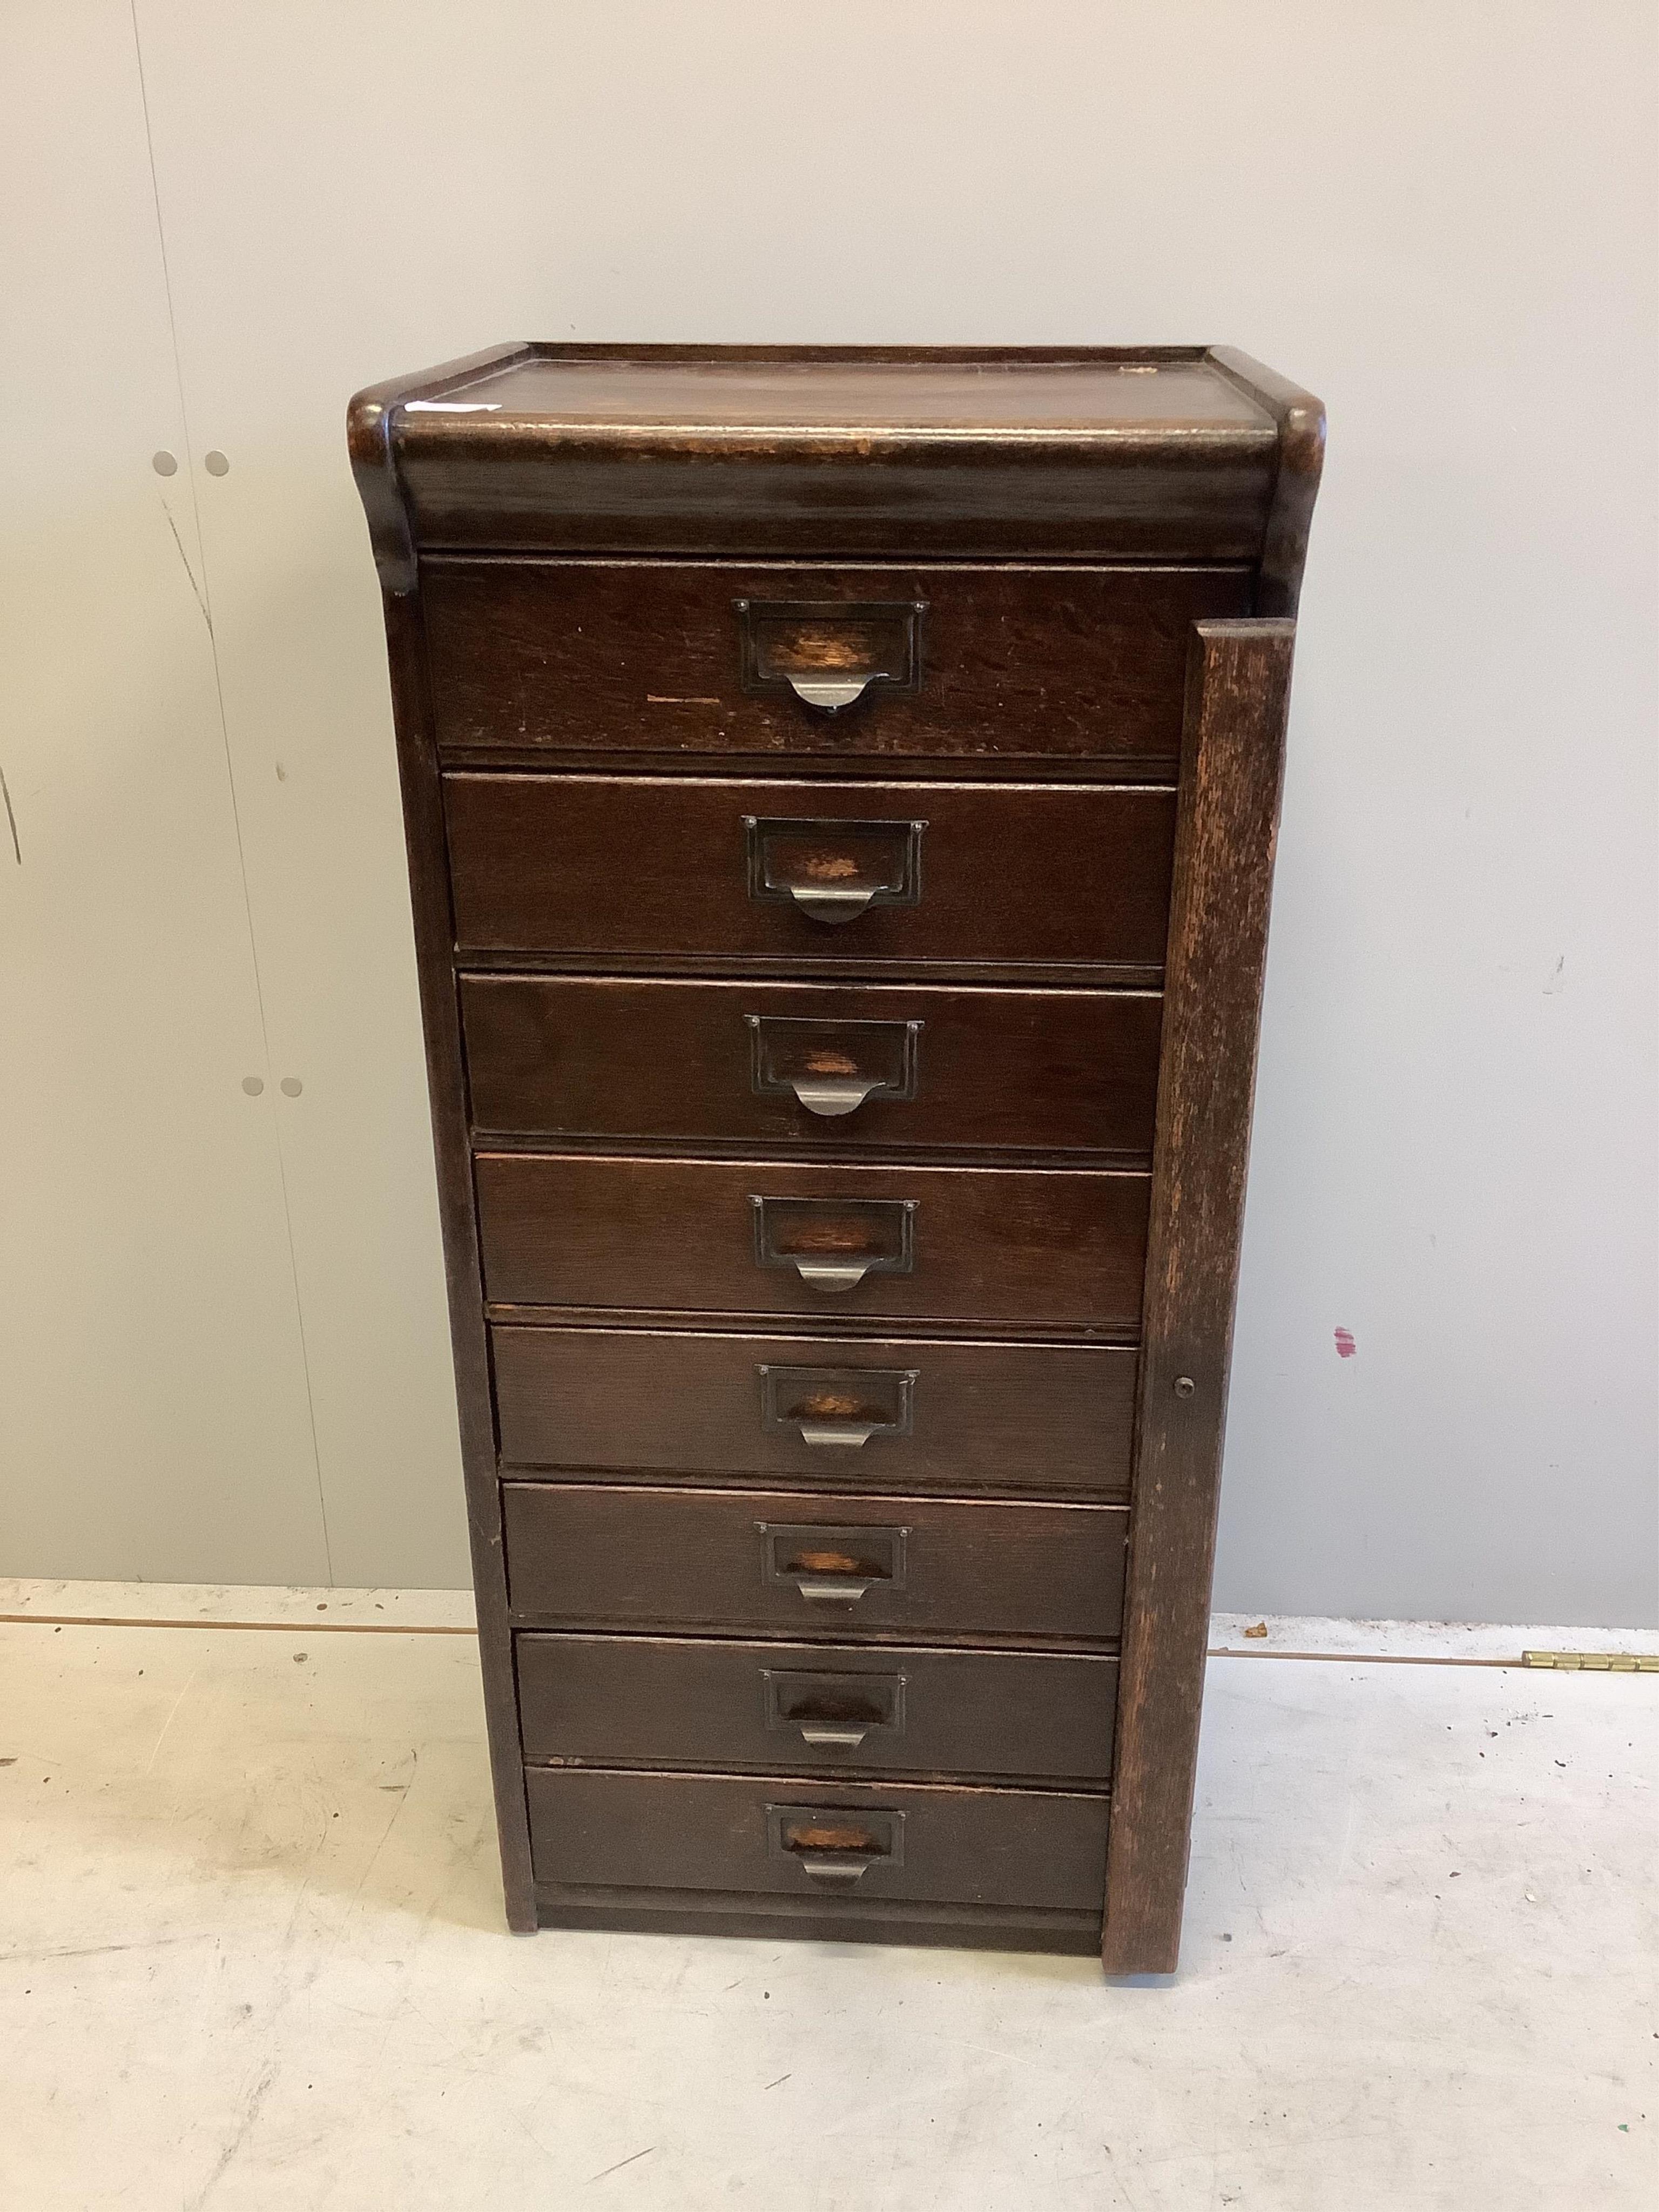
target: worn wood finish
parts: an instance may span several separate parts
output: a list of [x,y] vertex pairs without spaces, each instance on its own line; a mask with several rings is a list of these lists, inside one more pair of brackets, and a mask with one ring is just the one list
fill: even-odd
[[580,1887],[538,1882],[536,1891],[540,1924],[544,1928],[818,1942],[878,1943],[1089,1956],[1099,1954],[1099,1909],[1076,1911],[890,1903],[878,1899],[801,1899],[753,1894],[738,1899],[730,1892]]
[[[814,1318],[1004,1322],[1085,1327],[1132,1337],[1139,1324],[1149,1180],[1144,1173],[850,1166],[503,1153],[479,1156],[475,1170],[486,1295],[507,1304],[793,1315]],[[814,1269],[869,1264],[861,1281],[823,1285]]]
[[[720,1140],[856,1152],[869,1145],[923,1153],[970,1147],[1086,1152],[1140,1162],[1149,1157],[1153,1136],[1161,999],[1148,993],[672,981],[465,975],[460,986],[473,1121],[480,1133],[673,1140],[690,1147]],[[830,1115],[811,1111],[781,1079],[787,1074],[891,1078],[902,1073],[905,1030],[914,1024],[914,1096],[872,1094],[854,1110]],[[793,1027],[761,1039],[793,1053],[769,1093],[756,1090],[756,1023],[823,1025],[822,1033]]]
[[1322,468],[1326,429],[1324,409],[1318,398],[1236,349],[1212,348],[1209,360],[1245,394],[1272,414],[1278,428],[1278,462],[1259,569],[1255,611],[1260,616],[1292,617],[1297,614],[1312,516]]
[[924,1779],[994,1776],[1100,1787],[1109,1776],[1116,1660],[1105,1656],[660,1638],[520,1634],[517,1653],[524,1753],[530,1761],[562,1765],[886,1774]]
[[1234,1306],[1294,626],[1284,619],[1203,626],[1194,638],[1189,679],[1146,1311],[1117,1779],[1103,1954],[1109,1972],[1174,1972],[1177,1964],[1202,1689]]
[[988,349],[531,347],[444,389],[478,411],[463,416],[397,411],[392,459],[422,546],[855,555],[1122,555],[1142,560],[1253,561],[1261,543],[1279,447],[1274,417],[1200,349]]
[[[1110,1643],[1121,1625],[1127,1513],[1115,1507],[841,1494],[512,1482],[503,1486],[512,1617],[521,1626],[776,1632],[799,1640],[925,1640]],[[862,1595],[842,1601],[802,1594],[806,1583],[864,1582]],[[822,1540],[788,1534],[768,1547],[770,1530],[826,1530]]]
[[[802,1485],[971,1489],[1114,1498],[1127,1497],[1137,1355],[1132,1349],[871,1336],[849,1337],[499,1326],[491,1332],[503,1467],[777,1480]],[[791,1371],[826,1370],[852,1380],[862,1373],[912,1376],[910,1432],[873,1435],[860,1449],[809,1445],[797,1431],[766,1425],[761,1370]]]
[[[1175,812],[1173,789],[1005,785],[450,774],[444,785],[458,941],[465,958],[500,952],[697,960],[729,971],[734,964],[872,974],[942,962],[967,975],[987,966],[1100,967],[1115,981],[1159,984],[1167,931]],[[872,902],[850,919],[819,920],[790,895],[865,885]]]
[[819,1911],[825,1897],[850,1891],[812,1880],[808,1851],[769,1850],[769,1813],[781,1805],[821,1811],[818,1831],[830,1838],[878,1832],[878,1815],[900,1815],[901,1850],[876,1854],[856,1880],[857,1901],[907,1900],[1086,1911],[1100,1897],[1107,1822],[1105,1797],[1013,1790],[823,1781],[781,1774],[766,1778],[533,1769],[527,1777],[538,1881],[545,1883],[768,1893],[811,1899]]
[[[450,751],[471,746],[617,751],[659,759],[809,754],[890,761],[1070,758],[1172,766],[1178,755],[1186,635],[1194,620],[1248,612],[1252,580],[1248,568],[886,568],[431,560],[422,569],[440,741]],[[921,605],[920,678],[915,692],[877,684],[855,705],[832,717],[779,691],[747,692],[743,686],[738,603]]]
[[347,433],[385,595],[508,1922],[1086,1950],[1120,1972],[1172,1967],[1178,1942],[1285,687],[1324,428],[1317,400],[1229,349],[526,346],[503,347],[357,396]]

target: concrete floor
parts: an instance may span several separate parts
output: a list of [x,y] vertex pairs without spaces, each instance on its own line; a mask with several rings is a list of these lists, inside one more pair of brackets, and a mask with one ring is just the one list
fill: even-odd
[[[1520,1632],[1401,1632],[1274,1622],[1267,1654],[1212,1660],[1183,1972],[1173,1983],[1108,1985],[1087,1961],[723,1940],[501,1933],[475,1654],[458,1601],[423,1595],[116,1590],[0,1583],[0,2203],[9,2212],[266,2212],[761,2205],[815,2212],[1072,2207],[1129,2212],[1598,2212],[1659,2205],[1659,1678],[1272,1656],[1273,1647],[1512,1651]],[[143,1611],[174,1620],[290,1621],[278,1627],[86,1626]],[[1526,1642],[1603,1643],[1592,1632],[1529,1631]]]

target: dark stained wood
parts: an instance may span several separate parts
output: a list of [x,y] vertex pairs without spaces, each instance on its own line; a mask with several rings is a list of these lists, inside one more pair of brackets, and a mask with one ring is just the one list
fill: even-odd
[[793,1940],[1000,1950],[1079,1956],[1099,1954],[1100,1911],[1039,1911],[1016,1906],[992,1909],[967,1906],[752,1895],[735,1905],[730,1892],[659,1889],[646,1890],[537,1883],[536,1894],[543,1928]]
[[[358,392],[349,403],[347,417],[348,448],[384,592],[398,596],[413,592],[416,583],[416,557],[409,514],[398,482],[392,446],[392,419],[396,410],[412,402],[436,399],[481,374],[532,356],[532,347],[512,343],[477,351],[412,377],[394,378]],[[415,726],[398,714],[399,738],[408,739]],[[429,706],[422,708],[417,720],[429,724]]]
[[[543,1769],[528,1773],[535,1864],[540,1883],[768,1893],[810,1899],[819,1911],[827,1895],[856,1896],[856,1902],[901,1899],[1087,1911],[1099,1896],[1105,1847],[1106,1799],[1049,1791],[823,1782],[790,1777],[680,1776]],[[813,1882],[809,1854],[768,1848],[775,1807],[821,1810],[824,1836],[880,1835],[883,1815],[898,1815],[902,1849],[873,1857],[851,1890]],[[811,1823],[787,1824],[810,1834]]]
[[[386,602],[489,1724],[508,1923],[1093,1949],[1115,1971],[1168,1970],[1177,1954],[1291,625],[1296,605],[1323,445],[1319,402],[1228,349],[605,347],[510,345],[358,394],[347,434]],[[855,1745],[814,1713],[851,1698],[874,1716]],[[1107,1796],[1120,1628],[1126,1643],[1112,1799]]]
[[[836,567],[428,559],[422,566],[440,740],[446,748],[518,746],[635,753],[647,760],[820,754],[884,761],[1075,758],[1172,764],[1178,755],[1186,635],[1193,620],[1249,612],[1252,578],[1247,569]],[[857,704],[831,717],[786,693],[744,691],[738,602],[922,602],[920,688],[913,693],[877,686]]]
[[520,1933],[537,1926],[525,1797],[518,1741],[487,1343],[483,1316],[455,980],[449,956],[453,928],[443,857],[441,793],[425,684],[418,602],[409,596],[387,592],[384,603],[394,706],[443,1243],[483,1676],[507,1924]]
[[[1102,1786],[1109,1774],[1116,1660],[1105,1656],[659,1638],[520,1634],[516,1642],[525,1756],[550,1764],[889,1774],[939,1779],[968,1776]],[[862,1741],[826,1742],[825,1734],[859,1735]]]
[[[946,960],[957,971],[998,964],[1102,965],[1115,981],[1159,984],[1167,932],[1175,809],[1173,789],[945,784],[459,775],[444,780],[458,939],[463,957],[498,951],[696,957],[728,969],[735,963],[873,973]],[[751,879],[751,852],[758,847],[775,883],[873,885],[872,903],[849,920],[817,920],[787,895],[761,895]],[[888,883],[904,884],[913,848],[915,902],[877,903]]]
[[[1139,1324],[1149,1180],[1144,1174],[733,1163],[505,1153],[480,1156],[476,1172],[486,1296],[512,1304],[828,1316],[1087,1325],[1133,1335]],[[859,1284],[824,1289],[776,1261],[795,1253],[805,1265],[875,1263]],[[901,1226],[908,1231],[909,1268],[897,1272]]]
[[1278,447],[1274,417],[1199,349],[534,347],[448,391],[477,410],[464,416],[398,407],[392,423],[393,462],[416,537],[423,545],[805,553],[1121,555],[1144,560],[1252,560],[1261,542]]
[[[879,1145],[925,1153],[960,1147],[1066,1149],[1145,1160],[1153,1136],[1161,999],[1153,993],[890,988],[470,975],[460,984],[473,1121],[483,1133],[779,1143],[845,1152]],[[828,1117],[808,1109],[791,1091],[755,1091],[754,1020],[833,1024],[834,1035],[801,1042],[827,1073],[888,1074],[902,1043],[893,1030],[916,1022],[915,1096],[871,1096],[854,1111]]]
[[[843,1338],[513,1326],[492,1330],[501,1454],[505,1467],[777,1480],[848,1487],[983,1489],[1111,1498],[1127,1496],[1137,1353],[1122,1348],[929,1340],[908,1336]],[[764,1425],[761,1370],[763,1367],[913,1375],[911,1433],[875,1436],[859,1449],[806,1444],[796,1431]]]
[[[1121,1622],[1127,1513],[1118,1507],[840,1494],[514,1482],[504,1485],[509,1590],[514,1619],[523,1626],[776,1632],[797,1640],[1110,1642]],[[865,1580],[864,1595],[843,1603],[805,1596],[796,1581],[769,1571],[769,1530],[825,1529],[822,1544],[789,1533],[772,1547],[783,1567],[797,1561],[807,1581]]]
[[1174,1972],[1177,1965],[1202,1692],[1231,1336],[1294,627],[1285,620],[1204,625],[1193,643],[1179,824],[1133,1495],[1133,1544],[1120,1717],[1120,1748],[1103,1953],[1109,1972]]
[[1316,398],[1242,352],[1228,348],[1212,348],[1209,360],[1243,392],[1273,415],[1279,431],[1279,459],[1261,560],[1255,611],[1266,617],[1294,617],[1297,612],[1313,512],[1322,468],[1326,429],[1324,406]]

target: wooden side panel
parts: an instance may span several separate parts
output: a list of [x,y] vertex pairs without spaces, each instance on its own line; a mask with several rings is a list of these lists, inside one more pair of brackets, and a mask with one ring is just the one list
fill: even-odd
[[488,1729],[508,1925],[517,1932],[532,1932],[538,1924],[518,1731],[486,1333],[476,1234],[459,1009],[451,954],[453,927],[443,841],[441,789],[424,680],[425,659],[418,604],[413,596],[387,593],[384,602],[402,788],[463,1456]]
[[1155,1163],[1115,1785],[1103,1955],[1109,1972],[1173,1972],[1177,1965],[1203,1680],[1229,1364],[1294,626],[1286,619],[1200,625],[1190,659]]

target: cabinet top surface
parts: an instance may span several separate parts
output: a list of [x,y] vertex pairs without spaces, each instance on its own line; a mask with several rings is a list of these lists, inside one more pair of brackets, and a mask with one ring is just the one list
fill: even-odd
[[490,415],[567,425],[662,427],[731,431],[808,429],[979,433],[1215,434],[1269,443],[1275,436],[1274,417],[1206,358],[1142,356],[1104,350],[1048,355],[999,350],[897,355],[858,349],[813,349],[768,356],[747,349],[662,348],[592,352],[548,349],[489,367],[438,398],[410,398],[404,410],[457,422]]
[[360,391],[348,410],[348,439],[385,583],[394,591],[415,587],[416,552],[600,552],[705,555],[1105,557],[1274,563],[1292,598],[1323,444],[1319,401],[1258,363],[1224,348],[898,348],[513,343]]

